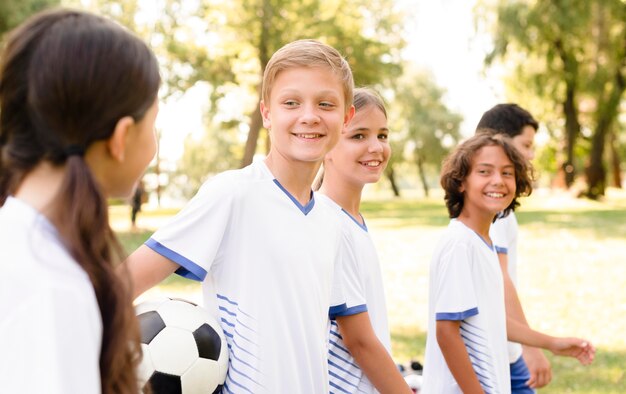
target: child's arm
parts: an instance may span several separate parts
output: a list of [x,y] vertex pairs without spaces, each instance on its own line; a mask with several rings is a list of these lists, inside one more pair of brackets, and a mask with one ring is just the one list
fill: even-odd
[[[523,346],[523,356],[528,368],[530,375],[530,379],[525,383],[532,388],[540,388],[549,384],[552,378],[552,373],[550,363],[541,350],[534,347]],[[505,299],[506,316],[511,318],[528,327],[528,325],[518,294],[515,286],[509,274],[508,267],[508,256],[504,253],[498,253],[499,260],[503,276]]]
[[363,371],[370,381],[381,394],[412,393],[391,357],[374,332],[370,322],[370,318],[368,312],[363,312],[354,315],[342,316],[338,316],[336,319],[344,343],[359,366]]
[[595,349],[589,341],[578,338],[558,337],[551,336],[535,331],[513,319],[507,317],[507,334],[509,340],[521,343],[526,345],[545,349],[550,351],[556,355],[565,356],[569,356],[578,359],[581,364],[586,365],[591,364],[595,356]]
[[133,297],[135,298],[154,286],[158,284],[179,268],[179,265],[159,254],[145,245],[141,245],[137,250],[130,255],[120,268],[120,273],[125,272],[124,268],[127,268],[133,283]]
[[436,325],[436,338],[447,365],[463,393],[469,394],[478,393],[484,393],[477,376],[473,368],[460,333],[460,321],[452,320],[437,320]]

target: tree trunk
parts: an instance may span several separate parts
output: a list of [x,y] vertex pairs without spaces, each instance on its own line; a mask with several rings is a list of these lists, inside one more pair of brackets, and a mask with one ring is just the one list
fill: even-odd
[[563,180],[557,180],[556,184],[564,184],[567,189],[575,182],[576,170],[574,164],[574,148],[577,137],[580,132],[580,125],[576,103],[578,68],[577,62],[574,56],[573,56],[565,50],[562,40],[560,38],[555,41],[555,46],[563,64],[564,81],[566,86],[566,95],[563,104],[563,110],[565,118],[565,147],[564,145],[565,160],[560,166],[559,176],[563,176]]
[[417,161],[417,165],[420,179],[423,187],[425,197],[429,197],[429,189],[425,173],[423,166],[423,161],[421,157],[421,155],[418,155]]
[[400,190],[396,182],[395,177],[395,173],[392,165],[390,164],[389,164],[385,172],[385,174],[389,181],[394,195],[396,197],[400,197]]
[[576,89],[573,83],[567,83],[566,94],[566,99],[563,105],[565,117],[566,138],[565,143],[565,149],[566,159],[561,168],[562,168],[564,176],[564,182],[567,189],[572,186],[574,182],[576,174],[576,170],[574,164],[574,147],[580,131],[580,124],[578,120],[578,115],[575,100]]
[[626,66],[626,59],[623,58],[621,64],[615,71],[614,82],[611,86],[611,90],[607,93],[607,97],[606,101],[600,99],[597,101],[604,104],[598,107],[598,119],[596,129],[592,138],[591,155],[589,165],[586,170],[586,175],[588,187],[586,194],[589,198],[596,199],[605,194],[606,182],[606,171],[604,167],[603,158],[604,148],[606,141],[606,137],[610,130],[618,115],[618,111],[623,93],[626,88],[626,80],[620,69]]
[[[262,127],[262,119],[260,111],[260,103],[263,98],[261,93],[262,83],[258,85],[259,98],[258,103],[251,116],[249,131],[244,152],[244,156],[241,163],[241,167],[245,167],[251,163],[255,154],[261,127]],[[271,27],[270,22],[272,18],[273,10],[270,0],[263,0],[261,15],[261,31],[258,48],[259,52],[259,60],[261,67],[261,80],[269,59],[269,36]]]
[[[243,157],[241,164],[241,168],[245,167],[252,163],[253,158],[256,151],[258,139],[262,125],[262,117],[260,111],[260,103],[262,98],[259,94],[259,99],[255,110],[251,116],[251,120]],[[260,87],[259,90],[260,93]]]
[[610,158],[610,162],[612,178],[612,186],[620,189],[622,188],[621,165],[621,160],[618,148],[618,141],[615,130],[614,128],[610,133],[609,140]]

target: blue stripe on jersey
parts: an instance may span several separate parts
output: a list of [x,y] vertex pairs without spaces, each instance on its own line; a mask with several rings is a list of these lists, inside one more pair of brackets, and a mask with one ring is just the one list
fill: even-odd
[[334,387],[336,389],[341,391],[342,392],[349,394],[352,394],[348,391],[347,391],[338,385],[331,381],[330,383],[329,381],[330,386]]
[[357,220],[349,213],[344,209],[342,208],[341,210],[355,223],[363,230],[368,233],[368,229],[364,219],[360,213],[359,214],[360,217],[363,222],[364,223],[362,223]]
[[508,249],[504,247],[502,247],[495,245],[495,249],[497,253],[502,254],[508,254]]
[[334,319],[338,314],[347,309],[347,307],[346,303],[343,303],[343,304],[332,306],[329,308],[329,317],[330,319]]
[[329,366],[329,370],[334,369],[338,369],[353,377],[357,379],[360,379],[360,376],[357,375],[353,372],[349,370],[342,367],[336,363],[330,360],[328,362]]
[[259,363],[261,362],[257,354],[258,349],[257,345],[254,341],[256,337],[255,331],[250,329],[248,325],[244,325],[240,319],[246,320],[254,326],[254,319],[240,309],[239,303],[221,294],[217,294],[218,308],[222,327],[229,351],[229,363],[226,382],[223,389],[225,393],[252,393],[259,392],[263,385],[257,380],[260,376]]
[[456,321],[463,320],[467,318],[478,314],[478,309],[479,308],[475,307],[468,310],[460,312],[444,312],[436,313],[436,320],[447,320]]
[[331,316],[331,319],[334,319],[339,316],[349,316],[354,315],[365,312],[368,310],[366,304],[361,304],[363,305],[359,305],[348,308]]
[[484,331],[478,327],[464,320],[461,322],[460,331],[461,336],[464,343],[474,371],[484,391],[488,393],[494,389],[496,379],[494,373],[494,364],[487,350],[488,346],[486,339],[483,335]]
[[150,238],[145,243],[150,249],[174,262],[180,266],[176,271],[177,274],[186,278],[198,281],[203,281],[207,274],[206,270],[201,267],[192,261],[172,250],[171,250],[152,238]]
[[280,183],[277,179],[273,179],[274,183],[285,193],[298,208],[306,215],[312,210],[315,204],[313,191],[310,192],[310,199],[308,203],[304,206],[285,188]]

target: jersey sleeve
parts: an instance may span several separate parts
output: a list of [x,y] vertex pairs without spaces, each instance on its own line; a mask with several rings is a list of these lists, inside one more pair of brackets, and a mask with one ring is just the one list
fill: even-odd
[[346,316],[353,315],[367,311],[365,290],[362,284],[362,274],[359,263],[354,250],[354,245],[348,234],[344,231],[342,235],[338,256],[338,260],[335,265],[335,283],[333,287],[336,293],[332,296],[336,299],[341,297],[343,298],[345,307],[333,310],[329,313],[330,318],[334,319],[338,316]]
[[155,232],[145,244],[156,252],[181,266],[176,273],[184,277],[199,281],[203,281],[211,267],[228,226],[232,211],[235,189],[232,180],[218,176],[206,182],[188,204],[167,224]]
[[442,254],[437,266],[435,294],[436,298],[434,302],[436,320],[463,320],[479,313],[472,275],[472,259],[471,252],[466,245],[460,244],[456,244],[448,251]]
[[508,235],[508,222],[507,217],[503,218],[499,218],[493,223],[491,225],[489,234],[497,253],[500,254],[508,254],[510,247],[510,241]]
[[72,291],[58,290],[29,295],[28,299],[16,303],[15,307],[8,316],[4,316],[0,328],[0,345],[2,352],[0,359],[0,393],[48,393],[52,394],[75,393],[100,393],[101,388],[99,366],[99,360],[102,330],[99,318],[99,312],[92,310],[82,298]]

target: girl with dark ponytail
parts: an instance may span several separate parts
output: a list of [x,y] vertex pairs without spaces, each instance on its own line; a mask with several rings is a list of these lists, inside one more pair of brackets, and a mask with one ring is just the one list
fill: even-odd
[[129,31],[102,17],[74,10],[54,10],[35,15],[8,35],[0,61],[0,247],[0,393],[135,393],[139,391],[135,370],[140,358],[139,333],[132,305],[130,283],[115,271],[124,254],[108,222],[107,197],[128,197],[156,151],[154,124],[157,111],[157,94],[160,83],[157,61],[148,47]]

